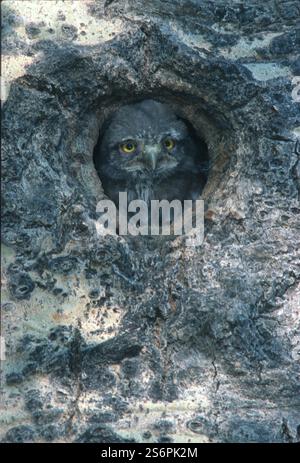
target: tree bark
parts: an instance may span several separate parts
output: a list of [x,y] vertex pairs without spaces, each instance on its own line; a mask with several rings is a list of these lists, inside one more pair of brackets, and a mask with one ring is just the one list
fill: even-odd
[[[4,442],[297,442],[300,434],[299,177],[300,127],[298,90],[300,34],[299,23],[300,8],[297,1],[249,1],[245,2],[194,0],[151,1],[15,1],[2,1],[3,26],[3,88],[6,94],[3,116],[2,335],[5,345],[2,355],[2,410],[1,437]],[[105,196],[93,163],[93,151],[106,118],[120,105],[149,97],[169,104],[190,123],[207,144],[210,162],[209,177],[202,196],[205,203],[205,237],[202,246],[186,246],[186,236],[174,239],[121,236],[98,237],[95,227],[97,202]]]

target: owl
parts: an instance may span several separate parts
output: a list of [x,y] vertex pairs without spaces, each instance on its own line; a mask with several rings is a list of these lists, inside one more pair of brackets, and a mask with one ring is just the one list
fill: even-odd
[[119,192],[127,192],[128,202],[138,199],[144,200],[149,206],[151,200],[177,200],[195,199],[200,195],[206,180],[206,155],[203,144],[199,146],[186,123],[175,114],[167,104],[148,99],[136,103],[123,106],[113,114],[95,152],[95,166],[106,194],[117,206]]

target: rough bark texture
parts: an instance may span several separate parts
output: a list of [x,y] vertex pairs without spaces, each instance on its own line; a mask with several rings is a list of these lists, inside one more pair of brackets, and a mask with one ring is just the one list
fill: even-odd
[[[300,403],[299,210],[299,103],[292,101],[292,77],[300,74],[299,1],[222,1],[192,0],[148,1],[14,1],[2,1],[4,86],[7,94],[3,119],[3,263],[2,332],[6,347],[6,360],[2,361],[1,439],[7,442],[172,442],[297,442],[300,434]],[[118,106],[147,96],[171,104],[207,142],[211,164],[208,182],[203,193],[206,208],[205,239],[202,246],[188,248],[184,237],[175,240],[120,237],[99,238],[95,231],[95,205],[104,195],[93,164],[93,150],[105,119]]]

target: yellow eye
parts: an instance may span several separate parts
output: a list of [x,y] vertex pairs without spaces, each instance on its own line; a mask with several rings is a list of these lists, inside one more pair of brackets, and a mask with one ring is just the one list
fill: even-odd
[[120,150],[125,153],[131,153],[135,152],[137,148],[137,144],[135,141],[131,140],[128,140],[120,144]]
[[174,149],[176,143],[175,140],[169,137],[168,137],[164,139],[163,142],[164,147],[169,151],[173,150],[173,147]]

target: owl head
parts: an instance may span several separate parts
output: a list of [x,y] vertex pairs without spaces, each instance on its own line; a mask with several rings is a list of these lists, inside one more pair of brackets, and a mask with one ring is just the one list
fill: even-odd
[[150,99],[121,107],[112,117],[101,141],[98,165],[103,174],[116,179],[162,179],[174,173],[178,168],[191,167],[195,160],[195,146],[185,123],[166,105],[156,101]]

